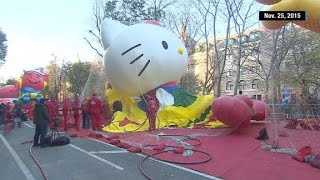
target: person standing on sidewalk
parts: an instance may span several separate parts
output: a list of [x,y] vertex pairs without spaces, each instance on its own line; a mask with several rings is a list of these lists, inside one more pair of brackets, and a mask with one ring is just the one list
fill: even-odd
[[22,120],[23,112],[21,104],[16,100],[13,101],[14,105],[14,108],[13,106],[12,112],[14,120],[14,125],[13,127],[17,126],[16,125],[20,128],[22,124]]
[[[43,97],[35,106],[34,113],[34,117],[33,121],[36,126],[35,131],[33,145],[33,147],[39,146],[40,145],[40,147],[44,147],[48,146],[45,144],[45,137],[46,137],[49,124],[49,114],[47,106],[43,103],[45,103],[45,99]],[[40,139],[40,144],[39,142],[39,137]]]

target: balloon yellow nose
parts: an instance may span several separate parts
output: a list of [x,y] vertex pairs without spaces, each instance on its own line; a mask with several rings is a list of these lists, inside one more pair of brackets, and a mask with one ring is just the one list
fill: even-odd
[[179,49],[178,47],[178,52],[181,56],[182,55],[184,50],[182,50],[184,49],[180,47]]

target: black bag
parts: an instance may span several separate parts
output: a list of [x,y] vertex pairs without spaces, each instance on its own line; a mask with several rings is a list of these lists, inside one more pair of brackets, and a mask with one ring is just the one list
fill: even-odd
[[55,130],[52,130],[50,135],[49,133],[45,138],[45,144],[47,144],[49,146],[60,146],[65,145],[70,143],[70,139],[69,138],[65,136],[61,136],[59,132]]
[[47,135],[46,136],[44,142],[44,144],[50,146],[53,139],[53,138],[51,134]]
[[68,137],[64,136],[60,136],[52,140],[50,145],[53,146],[60,146],[65,145],[70,143],[70,139]]

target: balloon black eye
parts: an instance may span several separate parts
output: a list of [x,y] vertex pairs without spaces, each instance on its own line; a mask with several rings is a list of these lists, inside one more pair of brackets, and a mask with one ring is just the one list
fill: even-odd
[[168,49],[168,45],[166,41],[162,41],[162,45],[164,49]]

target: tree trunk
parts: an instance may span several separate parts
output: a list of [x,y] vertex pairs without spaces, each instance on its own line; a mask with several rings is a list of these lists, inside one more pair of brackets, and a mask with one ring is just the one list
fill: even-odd
[[270,103],[269,94],[270,85],[269,82],[270,84],[269,80],[270,82],[269,77],[266,77],[265,82],[265,90],[264,94],[265,92],[264,98],[266,103]]

